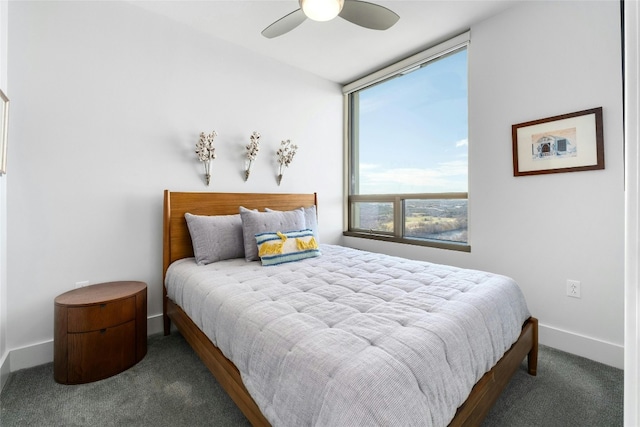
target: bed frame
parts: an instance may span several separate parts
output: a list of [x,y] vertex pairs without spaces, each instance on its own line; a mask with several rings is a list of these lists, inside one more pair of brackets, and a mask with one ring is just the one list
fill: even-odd
[[[270,425],[244,386],[238,370],[191,320],[181,308],[168,298],[164,281],[169,265],[176,260],[193,256],[192,242],[184,216],[186,212],[202,215],[224,215],[237,214],[239,206],[262,210],[266,207],[277,210],[288,210],[317,205],[317,194],[213,193],[194,193],[164,191],[163,258],[163,308],[164,334],[169,335],[172,322],[253,426],[266,426]],[[524,358],[528,356],[528,373],[536,376],[538,347],[538,319],[531,317],[524,324],[519,338],[491,370],[486,373],[473,388],[467,399],[459,409],[449,426],[479,426],[515,372],[519,369]]]

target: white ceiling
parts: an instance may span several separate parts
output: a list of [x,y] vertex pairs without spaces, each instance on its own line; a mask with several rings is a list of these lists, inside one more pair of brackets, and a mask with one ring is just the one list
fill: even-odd
[[183,23],[218,38],[315,74],[331,81],[344,84],[427,48],[438,42],[465,31],[473,24],[501,12],[515,4],[515,0],[449,0],[441,1],[423,0],[405,1],[401,0],[371,1],[395,11],[401,19],[389,30],[379,31],[362,28],[339,18],[324,23],[308,20],[287,34],[271,39],[264,38],[260,32],[273,22],[300,7],[297,0],[285,0],[223,1],[219,0],[177,1],[132,0],[131,3]]

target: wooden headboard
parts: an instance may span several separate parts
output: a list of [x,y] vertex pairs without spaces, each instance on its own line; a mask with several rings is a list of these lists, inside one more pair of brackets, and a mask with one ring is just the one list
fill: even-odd
[[235,193],[171,192],[165,189],[164,196],[163,249],[163,284],[167,269],[171,263],[179,259],[193,256],[193,252],[191,239],[184,215],[187,212],[198,215],[230,215],[239,213],[239,206],[243,206],[249,209],[257,209],[262,211],[266,208],[282,211],[317,205],[317,193],[303,194]]

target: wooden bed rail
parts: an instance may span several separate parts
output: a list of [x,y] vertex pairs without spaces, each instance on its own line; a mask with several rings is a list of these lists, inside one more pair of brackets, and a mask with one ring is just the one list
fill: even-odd
[[492,369],[486,373],[476,384],[465,402],[458,409],[455,417],[450,424],[449,427],[466,426],[479,426],[482,422],[514,374],[520,367],[525,356],[528,358],[528,373],[535,376],[537,372],[538,338],[538,319],[531,317],[525,323],[519,338]]

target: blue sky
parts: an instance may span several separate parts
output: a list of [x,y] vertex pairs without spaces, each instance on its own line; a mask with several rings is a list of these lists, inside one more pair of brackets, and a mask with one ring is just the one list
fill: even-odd
[[360,115],[360,194],[412,193],[429,192],[467,192],[467,180],[468,110],[467,103],[467,50],[463,49],[433,62],[415,71],[360,91],[359,99]]

